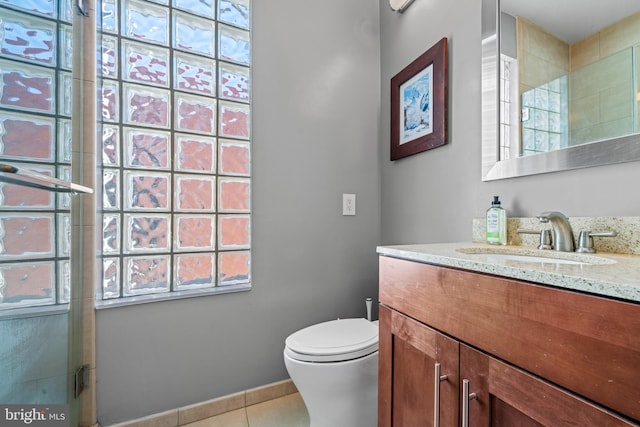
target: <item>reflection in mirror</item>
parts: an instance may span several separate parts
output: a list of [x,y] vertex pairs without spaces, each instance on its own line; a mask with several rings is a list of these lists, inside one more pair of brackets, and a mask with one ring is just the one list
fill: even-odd
[[607,2],[576,0],[540,0],[533,2],[526,0],[483,0],[483,64],[483,180],[489,180],[640,159],[640,138],[632,135],[640,131],[639,94],[640,70],[640,3],[636,0],[611,0]]

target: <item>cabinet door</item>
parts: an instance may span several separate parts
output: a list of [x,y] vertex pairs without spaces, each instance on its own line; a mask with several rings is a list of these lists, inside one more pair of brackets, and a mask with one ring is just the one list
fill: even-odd
[[[555,386],[460,343],[461,415],[462,427],[467,427],[464,422],[466,416],[463,401],[468,400],[468,426],[475,427],[544,427],[578,426],[583,427],[621,427],[638,426]],[[471,396],[466,395],[464,384],[468,380],[468,392]]]
[[422,324],[382,305],[380,309],[379,335],[379,427],[410,427],[422,426],[458,427],[458,342],[449,338]]

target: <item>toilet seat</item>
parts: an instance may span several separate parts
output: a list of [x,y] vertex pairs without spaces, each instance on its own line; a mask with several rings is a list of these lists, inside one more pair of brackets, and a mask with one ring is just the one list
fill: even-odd
[[371,354],[378,350],[378,325],[363,318],[354,318],[352,319],[339,319],[313,325],[293,333],[286,339],[285,354],[295,360],[311,362],[332,362],[352,360]]

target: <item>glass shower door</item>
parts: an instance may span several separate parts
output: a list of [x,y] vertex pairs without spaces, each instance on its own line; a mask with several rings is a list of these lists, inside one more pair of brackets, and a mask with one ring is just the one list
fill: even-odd
[[[74,375],[79,343],[69,338],[76,328],[71,323],[79,322],[79,316],[72,310],[71,261],[72,199],[72,195],[17,184],[11,174],[0,173],[3,178],[0,184],[0,405],[51,405],[55,404],[70,405],[74,414]],[[0,0],[0,165],[15,165],[17,169],[71,181],[72,114],[72,67],[73,37],[72,24],[74,12],[71,1],[55,0]],[[74,120],[81,120],[74,111]]]
[[0,352],[0,405],[21,404],[68,404],[68,378],[68,326],[69,317],[67,312],[60,313],[40,314],[33,313],[26,317],[0,319]]

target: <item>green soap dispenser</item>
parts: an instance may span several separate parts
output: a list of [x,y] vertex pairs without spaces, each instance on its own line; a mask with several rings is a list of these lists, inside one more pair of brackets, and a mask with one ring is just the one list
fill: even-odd
[[494,198],[490,208],[486,211],[486,239],[488,244],[506,245],[507,237],[507,233],[506,229],[507,223],[506,211],[502,207],[498,196],[494,196]]

